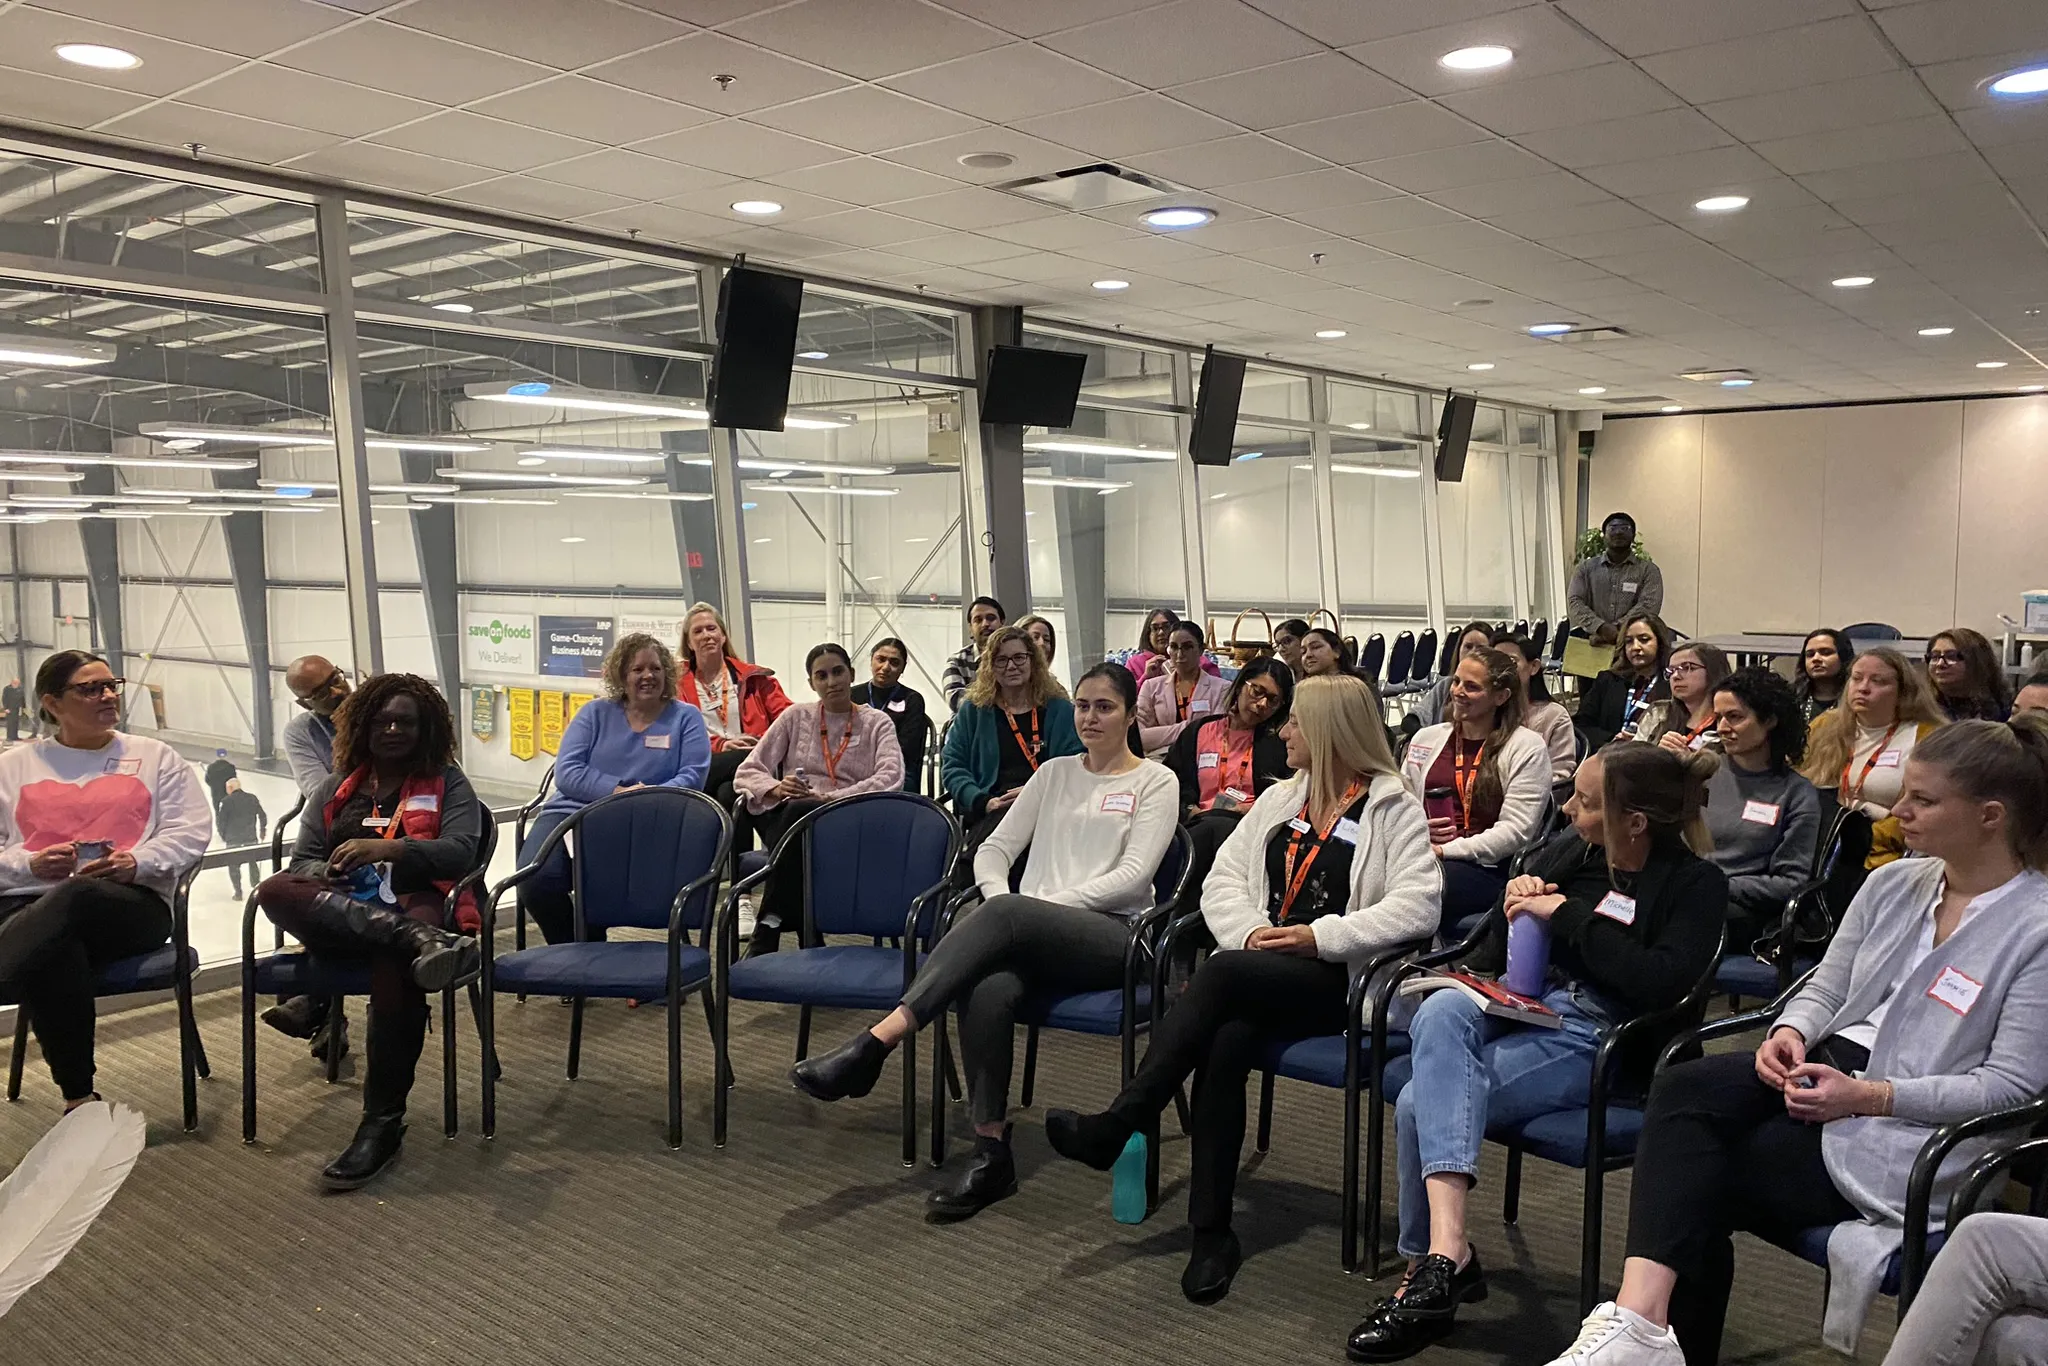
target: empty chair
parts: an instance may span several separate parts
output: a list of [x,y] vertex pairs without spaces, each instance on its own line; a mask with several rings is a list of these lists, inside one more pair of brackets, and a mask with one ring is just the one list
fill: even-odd
[[1447,676],[1454,670],[1461,646],[1462,635],[1454,635],[1446,639],[1437,664],[1437,676],[1442,677]]
[[1552,643],[1550,658],[1553,663],[1561,664],[1565,654],[1568,640],[1576,633],[1567,623],[1560,623]]
[[1387,652],[1387,643],[1383,633],[1375,632],[1365,642],[1358,666],[1375,688],[1379,687]]
[[1535,621],[1530,632],[1530,638],[1540,653],[1549,642],[1549,633],[1550,625],[1547,618],[1540,618]]
[[1416,685],[1426,685],[1435,677],[1438,664],[1438,633],[1433,627],[1424,631],[1416,642],[1412,666],[1406,681]]
[[1843,628],[1843,634],[1853,642],[1882,642],[1897,641],[1903,638],[1900,630],[1888,624],[1872,622],[1862,622]]
[[1404,687],[1416,653],[1416,638],[1412,632],[1404,630],[1397,635],[1390,649],[1386,663],[1386,691],[1390,693]]

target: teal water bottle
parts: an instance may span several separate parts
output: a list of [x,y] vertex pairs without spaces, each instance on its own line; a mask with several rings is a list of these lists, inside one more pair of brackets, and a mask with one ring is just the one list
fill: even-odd
[[1133,1225],[1144,1222],[1149,1212],[1147,1188],[1148,1142],[1146,1135],[1140,1131],[1131,1136],[1112,1168],[1112,1214],[1116,1222]]

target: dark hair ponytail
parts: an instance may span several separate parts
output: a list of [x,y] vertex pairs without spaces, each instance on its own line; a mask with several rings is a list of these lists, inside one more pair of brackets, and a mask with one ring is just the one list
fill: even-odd
[[86,650],[68,649],[56,653],[46,658],[38,668],[34,682],[34,691],[38,713],[43,720],[54,724],[57,720],[41,702],[42,697],[60,694],[78,672],[88,664],[105,662],[103,657]]
[[837,657],[848,665],[850,671],[852,667],[852,662],[848,653],[842,645],[832,642],[826,642],[815,646],[807,653],[805,660],[805,672],[807,676],[812,672],[817,661],[828,654]]
[[1720,765],[1719,756],[1710,751],[1693,751],[1680,755],[1656,745],[1624,741],[1607,745],[1600,753],[1607,820],[1611,823],[1624,813],[1642,814],[1653,846],[1680,843],[1702,858],[1712,853],[1712,839],[1706,824],[1707,784]]

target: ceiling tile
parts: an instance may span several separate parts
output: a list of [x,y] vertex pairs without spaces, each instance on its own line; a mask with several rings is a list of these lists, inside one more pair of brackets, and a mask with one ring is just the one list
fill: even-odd
[[894,207],[901,215],[942,228],[977,230],[1039,218],[1051,217],[1066,212],[1012,195],[977,187],[969,187],[934,196],[906,201]]
[[773,184],[853,204],[870,206],[941,193],[958,185],[947,178],[875,158],[856,157],[774,174],[766,178]]
[[894,77],[885,83],[898,91],[992,122],[1011,123],[1035,116],[1102,102],[1135,92],[1135,86],[1032,43],[1015,43]]
[[1736,146],[1590,168],[1581,172],[1586,178],[1616,194],[1631,198],[1687,190],[1693,201],[1711,194],[1745,190],[1752,182],[1778,178],[1770,164],[1745,147]]
[[245,66],[182,96],[186,103],[257,118],[285,118],[295,125],[349,137],[362,136],[438,112],[436,105],[286,68],[259,63]]
[[634,200],[662,199],[726,181],[728,177],[719,172],[681,165],[628,149],[608,148],[544,166],[532,172],[533,177]]
[[1399,198],[1379,200],[1361,204],[1309,211],[1296,215],[1304,222],[1350,238],[1369,240],[1377,234],[1429,225],[1462,221],[1458,213],[1422,199],[1405,195]]
[[1059,251],[1108,245],[1131,240],[1141,235],[1138,229],[1083,215],[1069,215],[994,226],[985,230],[987,237],[1016,244],[1020,250]]
[[1698,104],[1808,86],[1896,69],[1895,58],[1864,17],[1831,20],[1798,28],[1708,44],[1643,59],[1640,67],[1690,103]]
[[662,204],[633,204],[622,208],[598,210],[579,217],[579,221],[597,230],[620,233],[639,233],[650,240],[699,250],[731,225],[724,222]]
[[1546,172],[1538,175],[1508,179],[1490,179],[1465,186],[1430,192],[1429,197],[1438,203],[1474,217],[1487,218],[1513,207],[1567,207],[1605,201],[1611,198],[1605,191],[1577,176],[1564,172]]
[[1987,148],[2048,138],[2048,101],[2002,101],[1994,106],[1956,112],[1956,122],[1978,147]]
[[377,135],[371,140],[383,145],[505,171],[521,171],[548,162],[557,161],[597,150],[597,143],[511,124],[463,111],[448,111]]
[[1650,225],[1655,217],[1635,205],[1619,199],[1608,199],[1597,203],[1552,207],[1513,206],[1503,211],[1481,216],[1496,226],[1529,240],[1553,244],[1556,239],[1564,236]]
[[[1088,163],[1092,158],[1088,153],[1019,131],[994,126],[970,133],[891,150],[884,154],[886,160],[962,181],[993,184],[1048,173]],[[980,152],[1003,152],[1014,159],[1010,166],[992,170],[973,170],[958,163],[961,156]]]
[[[91,21],[24,7],[0,10],[0,64],[130,94],[166,96],[238,66],[240,60],[230,54]],[[73,42],[97,43],[122,48],[143,59],[140,66],[124,71],[100,71],[71,64],[54,55],[55,46]],[[4,87],[0,87],[0,102],[5,100]]]
[[1348,169],[1327,168],[1308,172],[1223,186],[1217,191],[1231,201],[1272,214],[1292,214],[1303,210],[1336,207],[1398,196],[1402,191]]
[[1906,159],[1968,150],[1969,144],[1945,114],[1934,114],[1922,118],[1808,134],[1756,143],[1755,150],[1787,174],[1797,175],[1897,159]]
[[1696,0],[1558,0],[1563,11],[1626,57],[1634,58],[1802,25],[1857,13],[1855,0],[1716,0],[1703,4]]
[[2005,56],[2040,57],[2048,47],[2048,9],[2035,0],[1932,0],[1883,11],[1875,17],[1879,26],[1909,61],[1917,64],[1943,62],[1964,58]]
[[637,143],[636,150],[686,164],[725,172],[732,176],[764,176],[841,159],[843,153],[829,146],[738,119],[728,119],[714,124]]
[[1358,168],[1363,174],[1409,191],[1422,194],[1499,179],[1513,179],[1539,174],[1550,169],[1541,159],[1507,142],[1496,139],[1427,153],[1363,163]]
[[1354,164],[1405,154],[1431,151],[1484,140],[1487,132],[1469,121],[1428,101],[1413,102],[1272,130],[1273,139],[1339,164]]
[[1196,189],[1206,190],[1225,184],[1311,170],[1319,166],[1316,158],[1257,134],[1243,134],[1233,137],[1128,159],[1132,168]]
[[276,58],[281,65],[380,90],[449,105],[465,103],[540,80],[552,74],[548,68],[402,28],[379,20],[327,33]]
[[[778,6],[788,0],[631,0],[637,5],[675,19],[705,27],[720,25]],[[358,2],[376,4],[382,0],[358,0]]]
[[590,189],[559,184],[525,175],[513,175],[462,187],[460,197],[465,204],[516,214],[531,215],[558,221],[568,221],[623,207],[632,202],[627,198]]
[[[831,91],[847,84],[845,78],[717,33],[702,33],[591,68],[585,74],[598,80],[690,104],[721,114],[741,114]],[[736,78],[722,91],[714,77],[727,74]]]
[[1181,147],[1226,137],[1241,131],[1233,124],[1157,93],[1145,93],[1092,106],[1023,120],[1016,125],[1024,132],[1088,152],[1094,158],[1120,159],[1172,147]]
[[8,70],[0,81],[5,87],[4,108],[11,117],[70,128],[88,128],[149,101],[149,97],[138,92],[125,92],[25,71]]
[[1020,4],[1013,0],[935,0],[946,8],[1022,37],[1036,37],[1088,24],[1157,4],[1160,0],[1033,0],[1028,4]]
[[1735,139],[1699,112],[1686,107],[1658,110],[1630,117],[1517,134],[1517,144],[1561,166],[1576,169],[1655,156],[1672,155],[1730,145]]
[[1400,103],[1412,98],[1407,90],[1339,53],[1323,52],[1257,69],[1174,87],[1167,92],[1177,99],[1251,129],[1264,130]]
[[1712,103],[1703,107],[1701,113],[1742,140],[1756,142],[1900,121],[1938,112],[1938,107],[1909,71],[1889,70],[1855,78]]
[[437,195],[455,187],[496,178],[489,169],[366,143],[344,143],[295,159],[291,164],[294,169],[367,187]]
[[[1612,62],[1613,54],[1546,6],[1539,3],[1497,15],[1345,47],[1347,54],[1420,94],[1435,96],[1496,90],[1547,75]],[[1442,66],[1439,60],[1446,52],[1479,44],[1507,46],[1516,56],[1510,67],[1487,71],[1458,71]]]
[[207,0],[202,4],[177,4],[156,0],[38,0],[38,8],[100,21],[115,26],[244,56],[259,56],[348,22],[352,16],[343,10],[300,0]]
[[1001,261],[1032,253],[1032,248],[1010,242],[968,233],[948,233],[901,244],[899,251],[917,260],[952,266],[974,266],[997,263],[989,268],[1001,275]]
[[[172,102],[162,102],[132,113],[103,126],[103,130],[119,137],[130,138],[180,149],[193,142],[203,144],[206,157],[273,165],[335,143],[337,136]],[[11,109],[14,93],[10,84],[8,100]]]
[[531,127],[564,134],[608,145],[623,145],[710,122],[717,116],[695,108],[576,75],[567,75],[470,105],[473,112]]
[[1313,53],[1317,45],[1296,31],[1234,0],[1174,0],[1160,7],[1111,19],[1044,39],[1046,46],[1153,89],[1199,80]]
[[750,114],[749,121],[857,152],[873,152],[964,133],[982,126],[979,120],[874,86],[864,84]]
[[776,52],[870,81],[1001,45],[1004,36],[988,27],[911,0],[805,0],[728,25],[725,32]]
[[[786,190],[757,180],[723,180],[708,186],[695,186],[664,197],[664,202],[676,207],[705,214],[710,217],[730,221],[736,226],[761,223],[790,231],[809,231],[808,222],[844,211],[850,206],[827,197]],[[739,216],[730,205],[750,200],[769,200],[784,205],[781,213],[766,218]]]
[[1629,63],[1613,62],[1441,97],[1441,103],[1498,133],[1515,135],[1639,115],[1672,108],[1681,102]]
[[1995,178],[1976,153],[1938,155],[1800,175],[1797,182],[1823,200],[1866,198],[1889,193],[1910,192],[1944,192],[1957,187],[1980,186],[1995,183]]
[[1502,14],[1530,6],[1531,0],[1373,0],[1368,4],[1357,0],[1247,0],[1253,6],[1329,45],[1337,46],[1364,42]]
[[581,0],[575,5],[527,4],[509,14],[503,0],[418,0],[389,12],[392,23],[557,68],[570,69],[646,49],[692,32],[689,25],[605,0]]

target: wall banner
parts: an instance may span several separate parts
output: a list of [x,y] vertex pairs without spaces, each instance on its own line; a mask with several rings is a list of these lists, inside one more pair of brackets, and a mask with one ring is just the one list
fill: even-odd
[[552,756],[558,753],[565,722],[564,713],[564,694],[556,691],[544,691],[539,694],[539,720],[538,733],[539,747],[542,752]]
[[479,672],[530,675],[536,673],[535,618],[529,615],[469,612],[465,614],[464,641],[464,663],[466,669]]
[[535,692],[532,688],[507,688],[508,742],[510,753],[519,760],[530,761],[535,757]]
[[621,614],[615,618],[617,637],[638,632],[651,635],[662,643],[672,652],[678,652],[682,647],[681,637],[685,618],[681,616],[638,616]]
[[472,734],[478,741],[488,743],[494,736],[496,729],[496,687],[486,686],[471,686],[470,726]]
[[545,676],[601,678],[604,659],[610,651],[614,636],[614,618],[542,616],[538,619],[540,655],[538,673]]
[[576,693],[567,694],[565,710],[565,727],[567,722],[573,720],[582,707],[597,700],[596,695]]

